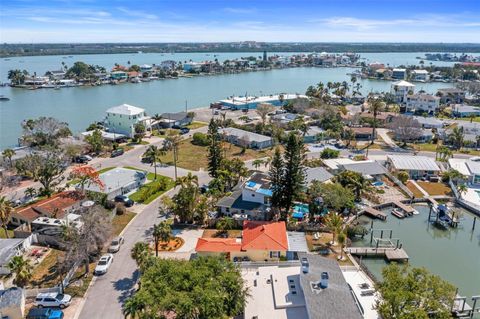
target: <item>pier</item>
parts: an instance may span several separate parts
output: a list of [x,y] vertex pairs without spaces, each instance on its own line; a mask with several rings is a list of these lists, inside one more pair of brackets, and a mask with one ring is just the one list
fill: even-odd
[[407,216],[413,214],[415,211],[416,210],[412,207],[403,203],[400,201],[394,201],[393,200],[392,205],[396,206],[402,210],[404,211]]
[[375,218],[377,218],[382,220],[386,220],[387,216],[386,214],[381,211],[378,210],[371,207],[365,207],[363,210],[365,214],[369,215]]
[[362,256],[368,257],[366,256],[377,257],[384,257],[390,262],[394,261],[399,262],[404,262],[408,261],[409,257],[405,250],[403,248],[391,247],[350,247],[345,249],[346,252],[353,255]]

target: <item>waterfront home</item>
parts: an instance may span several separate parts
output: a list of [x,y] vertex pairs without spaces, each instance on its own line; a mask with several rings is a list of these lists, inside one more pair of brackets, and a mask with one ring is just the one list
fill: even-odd
[[244,97],[233,96],[226,99],[220,100],[219,103],[224,106],[234,110],[241,109],[254,109],[261,103],[269,103],[275,106],[283,106],[289,101],[302,98],[303,99],[308,99],[308,97],[304,95],[296,94],[278,94],[276,95],[262,96],[258,97],[254,96],[242,96]]
[[246,181],[236,186],[231,194],[220,199],[217,204],[218,210],[223,214],[228,216],[239,215],[246,215],[249,219],[266,220],[266,214],[269,210],[272,193],[269,175],[267,174],[259,172],[254,172]]
[[[376,116],[377,126],[383,127],[385,126],[393,120],[393,118],[397,116],[397,113],[389,112],[378,112]],[[372,123],[372,122],[374,118],[374,114],[369,111],[365,111],[367,112],[363,112],[359,113],[359,117],[365,121],[365,122]]]
[[173,126],[183,126],[191,124],[191,123],[193,119],[192,113],[186,112],[178,112],[176,113],[164,113],[160,115],[161,118],[158,122],[158,126],[165,128],[170,128]]
[[44,85],[49,83],[49,77],[45,76],[27,76],[26,78],[25,76],[24,84],[26,85],[39,86]]
[[106,111],[107,115],[105,120],[105,124],[108,128],[109,132],[117,134],[119,133],[132,138],[135,134],[135,125],[138,123],[143,123],[148,130],[151,117],[146,116],[145,109],[134,106],[126,104],[121,105],[110,108]]
[[219,129],[219,133],[224,139],[233,144],[238,146],[250,148],[255,149],[262,149],[267,148],[272,146],[272,139],[271,137],[252,132],[251,132],[236,128],[228,127]]
[[[104,140],[113,142],[116,141],[118,142],[123,141],[128,139],[128,137],[126,135],[118,133],[108,132],[101,130],[100,131],[101,135]],[[93,134],[94,130],[90,131],[82,132],[81,135],[84,138]]]
[[114,71],[110,73],[110,78],[113,80],[118,80],[118,81],[122,80],[126,80],[128,77],[128,72],[126,71]]
[[413,119],[414,119],[420,124],[422,128],[427,129],[433,129],[431,128],[439,129],[443,128],[444,124],[444,121],[441,120],[434,117],[414,116],[413,115]]
[[[13,257],[16,256],[22,255],[25,249],[29,247],[30,241],[25,238],[12,238],[8,239],[0,239],[0,276],[9,275],[11,272],[8,266],[8,264]],[[0,308],[0,314],[2,309]]]
[[394,68],[392,71],[392,75],[390,76],[394,79],[401,80],[405,80],[407,76],[407,72],[406,69],[400,68]]
[[477,156],[476,158],[465,159],[457,158],[450,158],[448,161],[449,166],[453,169],[457,170],[460,173],[467,178],[468,183],[474,186],[480,186],[480,162]]
[[466,93],[465,91],[457,88],[442,88],[438,90],[436,95],[440,97],[440,102],[443,104],[450,104],[455,103],[459,104],[464,102]]
[[25,297],[24,290],[19,287],[12,287],[5,290],[0,290],[0,317],[6,319],[20,319],[24,318],[25,314]]
[[461,104],[455,104],[451,106],[452,108],[452,115],[456,117],[462,117],[460,118],[475,116],[475,117],[480,116],[480,108],[469,105]]
[[350,171],[355,172],[361,174],[366,178],[370,180],[376,180],[380,181],[387,171],[385,167],[384,167],[374,160],[367,160],[363,161],[355,161],[351,163],[340,164],[340,171]]
[[199,238],[195,249],[198,255],[203,256],[212,256],[225,255],[230,260],[237,261],[245,258],[252,261],[278,261],[281,257],[285,257],[288,249],[288,242],[285,222],[249,221],[245,220],[243,224],[242,238]]
[[144,64],[140,66],[141,73],[142,72],[151,72],[153,69],[152,65],[146,64]]
[[116,196],[132,192],[136,190],[143,185],[146,181],[146,172],[131,169],[121,168],[117,167],[100,174],[99,177],[103,184],[103,187],[101,187],[97,184],[90,184],[85,187],[85,190],[99,193],[106,194],[107,199],[112,199]]
[[415,86],[415,85],[409,82],[402,80],[392,83],[391,88],[391,92],[394,96],[394,98],[395,102],[400,103],[402,104],[406,102],[408,94],[409,95],[414,94]]
[[436,163],[434,159],[425,156],[411,155],[387,155],[387,166],[391,172],[396,173],[403,171],[407,172],[412,179],[416,179],[424,177],[428,177],[437,176],[441,170]]
[[46,199],[41,200],[33,204],[15,209],[10,216],[10,223],[16,226],[23,224],[30,226],[33,221],[40,217],[47,217],[61,219],[65,217],[68,214],[73,212],[79,208],[84,199],[83,195],[76,191],[64,191]]
[[422,93],[407,95],[406,100],[406,112],[426,112],[431,114],[439,111],[440,99],[439,97],[430,94]]
[[45,75],[49,77],[50,79],[55,80],[60,80],[65,78],[66,72],[63,70],[53,70],[51,71],[47,71]]
[[183,71],[192,73],[195,72],[199,72],[201,71],[204,64],[203,62],[188,62],[183,64]]
[[164,71],[171,71],[175,69],[176,65],[176,61],[170,60],[165,60],[160,63],[160,69],[162,69]]
[[[353,289],[360,290],[356,287],[352,288],[353,283],[349,286],[339,265],[335,260],[327,258],[314,254],[299,253],[298,258],[302,261],[302,265],[285,263],[276,265],[266,265],[242,270],[242,276],[249,291],[244,311],[244,317],[262,319],[266,318],[285,319],[293,318],[320,319],[326,318],[333,319],[359,319],[364,318],[375,319],[379,316],[370,315],[373,302],[367,304],[362,296],[358,295],[354,297]],[[368,316],[362,316],[359,304],[361,304]],[[362,274],[355,270],[354,274],[361,280]]]
[[427,82],[429,79],[429,75],[428,71],[424,70],[412,70],[411,73],[411,77],[412,81],[425,82]]

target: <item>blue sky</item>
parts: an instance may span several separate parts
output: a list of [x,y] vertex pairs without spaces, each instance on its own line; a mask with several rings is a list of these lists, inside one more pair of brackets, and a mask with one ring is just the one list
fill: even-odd
[[203,0],[191,1],[149,0],[135,1],[113,0],[109,1],[95,0],[0,0],[0,41],[12,43],[65,42],[206,42],[229,41],[326,42],[480,42],[480,0],[400,0],[335,0],[297,0],[221,1]]

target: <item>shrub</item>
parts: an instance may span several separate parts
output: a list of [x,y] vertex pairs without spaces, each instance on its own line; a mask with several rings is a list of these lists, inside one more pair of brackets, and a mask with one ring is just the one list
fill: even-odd
[[320,157],[320,158],[325,159],[327,159],[338,158],[340,151],[331,149],[330,148],[326,148],[321,152]]
[[116,214],[118,215],[122,215],[126,213],[126,208],[123,203],[122,205],[121,203],[119,204],[117,204],[116,209],[117,207]]
[[105,209],[109,209],[110,210],[115,208],[115,202],[111,200],[106,200],[104,206]]
[[400,171],[399,173],[398,171],[397,178],[404,184],[408,181],[409,177],[409,174],[405,171]]
[[200,146],[208,146],[209,142],[208,141],[208,137],[206,134],[199,132],[193,134],[192,144]]

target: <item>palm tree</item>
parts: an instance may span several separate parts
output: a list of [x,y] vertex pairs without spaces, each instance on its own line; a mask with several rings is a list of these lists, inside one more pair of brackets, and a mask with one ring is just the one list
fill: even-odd
[[257,159],[253,161],[252,164],[255,168],[256,169],[257,169],[262,165],[265,163],[262,159]]
[[332,233],[332,245],[336,244],[335,243],[336,234],[341,230],[343,224],[343,220],[341,216],[335,212],[331,212],[326,216],[325,221],[325,225]]
[[161,231],[160,224],[156,224],[153,226],[153,230],[152,235],[154,239],[155,251],[155,256],[158,257],[158,248],[160,239]]
[[448,137],[456,149],[460,149],[463,147],[464,137],[463,127],[454,127]]
[[373,114],[372,133],[372,137],[371,144],[373,144],[375,139],[376,128],[377,124],[377,117],[381,110],[385,108],[385,103],[380,99],[376,97],[372,96],[371,95],[368,99],[369,108],[370,110]]
[[216,229],[220,231],[222,233],[224,233],[234,228],[234,224],[235,224],[233,219],[229,217],[224,217],[220,219],[219,219],[216,224]]
[[340,260],[343,260],[343,249],[346,242],[347,237],[344,231],[340,231],[337,236],[337,240],[340,246],[341,253]]
[[23,256],[13,256],[8,265],[8,267],[13,274],[15,274],[15,284],[20,287],[24,287],[29,281],[32,277],[32,272],[33,268],[30,264],[28,260],[24,259]]
[[163,147],[165,151],[170,150],[174,151],[173,152],[173,156],[175,171],[175,179],[177,179],[177,168],[178,154],[178,150],[180,143],[182,139],[179,135],[170,135],[168,136],[167,136],[164,142],[164,147]]
[[461,198],[462,194],[463,194],[467,192],[468,190],[468,186],[467,188],[466,184],[462,183],[457,185],[457,190]]
[[139,313],[144,309],[144,305],[140,300],[139,298],[131,297],[125,301],[122,311],[123,314],[125,319],[130,318],[132,319],[136,318]]
[[36,189],[32,187],[29,187],[25,189],[24,193],[27,198],[33,198],[37,193]]
[[344,171],[337,175],[335,179],[344,187],[351,189],[355,195],[355,199],[360,202],[362,193],[370,191],[370,184],[368,180],[361,174],[356,172],[350,171]]
[[150,249],[148,244],[144,242],[137,242],[134,246],[131,251],[131,255],[132,259],[134,259],[141,271],[142,270],[143,270],[149,257],[150,257]]
[[3,158],[9,160],[9,163],[10,167],[13,167],[12,161],[12,157],[17,153],[12,149],[5,149],[2,153]]
[[1,196],[0,199],[0,221],[1,225],[4,229],[6,237],[7,238],[9,238],[8,233],[7,225],[8,225],[10,218],[10,216],[13,210],[13,207],[11,206],[11,202],[8,200],[3,196]]
[[186,176],[180,177],[175,181],[175,186],[179,186],[183,188],[186,188],[192,186],[196,186],[197,189],[198,187],[198,177],[197,175],[193,175],[190,171]]
[[157,162],[161,162],[160,157],[165,155],[166,153],[165,149],[160,149],[156,146],[154,145],[150,145],[147,149],[143,155],[143,158],[147,159],[151,164],[154,168],[154,180],[156,180],[157,176]]

